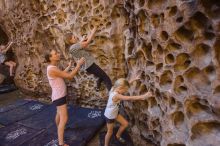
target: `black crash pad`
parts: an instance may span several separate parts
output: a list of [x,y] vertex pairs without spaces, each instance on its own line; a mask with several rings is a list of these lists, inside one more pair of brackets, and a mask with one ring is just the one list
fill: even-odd
[[22,120],[18,122],[19,124],[39,130],[51,127],[54,123],[55,124],[56,107],[53,105],[49,105],[49,106],[36,114],[26,119]]
[[[8,131],[8,132],[12,131],[10,127],[13,127],[13,125],[18,125],[21,127],[28,127],[30,130],[30,132],[35,131],[32,138],[31,136],[29,139],[28,135],[26,140],[22,139],[17,144],[13,141],[12,145],[33,146],[31,145],[38,146],[51,146],[57,142],[57,128],[54,120],[56,112],[56,107],[53,105],[47,105],[37,101],[30,100],[24,101],[15,102],[13,107],[12,104],[8,107],[4,107],[0,115],[0,124],[4,125],[4,133]],[[86,146],[86,143],[97,133],[99,129],[101,129],[105,122],[103,115],[103,110],[78,107],[68,105],[68,109],[69,119],[65,131],[65,139],[68,144],[75,146]],[[0,139],[0,146],[2,146],[1,140],[4,138],[4,134],[2,139]],[[0,134],[2,130],[0,127]]]
[[[57,110],[55,106],[56,105],[51,104],[46,108],[34,115],[26,119],[22,120],[18,122],[19,124],[39,130],[48,128],[51,133],[56,133],[55,119],[56,111]],[[73,111],[73,107],[68,106],[68,111],[69,115],[72,115]]]
[[[65,131],[65,137],[73,141],[77,140],[86,142],[86,143],[90,141],[100,129],[104,126],[105,122],[103,115],[103,110],[86,108],[81,107],[77,107],[69,106],[68,109],[69,114],[69,118]],[[52,134],[56,133],[57,132],[55,124],[46,130]]]
[[[30,140],[29,140],[22,144],[22,146],[56,146],[58,145],[58,141],[56,133],[52,134],[47,132],[48,131],[43,131],[45,132],[41,133],[37,136]],[[67,138],[66,137],[66,136],[65,137],[64,142],[70,145],[71,146],[84,146],[86,145],[84,141],[75,140],[71,140]],[[65,132],[65,135],[69,134]]]
[[[114,131],[112,136],[110,142],[109,146],[134,146],[133,142],[132,142],[131,138],[127,132],[128,131],[124,131],[121,137],[126,140],[126,143],[124,144],[121,143],[117,140],[115,135],[116,135],[118,128],[114,128]],[[105,131],[103,132],[102,132],[99,134],[100,146],[104,146],[104,142],[106,131]]]
[[71,114],[69,114],[69,125],[68,123],[67,127],[72,128],[78,128],[82,127],[83,128],[95,127],[106,124],[105,123],[105,121],[103,113],[104,111],[99,109],[95,109],[79,107],[73,107],[73,113]]
[[40,132],[37,131],[28,127],[23,126],[18,124],[15,124],[1,128],[0,129],[0,146],[16,146],[23,145],[24,142],[34,137],[40,133]]
[[[105,123],[105,121],[103,115],[103,110],[86,108],[78,107],[68,106],[68,112],[69,118],[65,131],[65,139],[68,144],[75,146],[85,146],[88,141],[92,138]],[[38,145],[36,144],[43,145],[49,145],[53,143],[57,142],[57,128],[54,121],[56,110],[54,106],[50,105],[45,109],[29,118],[18,122],[18,123],[31,128],[39,130],[44,129],[45,129],[45,133],[43,134],[46,136],[41,136],[42,134],[27,142],[26,143],[27,146],[28,146],[32,144]]]
[[2,84],[4,85],[0,85],[0,94],[7,93],[15,90],[18,88],[13,84]]
[[0,114],[7,111],[11,110],[25,104],[29,102],[29,100],[25,100],[21,99],[23,100],[17,100],[14,102],[8,105],[1,107],[0,108]]
[[[74,107],[73,114],[69,114],[69,121],[67,125],[67,129],[71,131],[74,131],[74,135],[77,137],[80,137],[87,142],[93,138],[94,134],[98,132],[104,125],[105,124],[105,120],[103,114],[103,110],[86,108],[78,107]],[[74,137],[73,135],[72,137]]]
[[0,124],[4,125],[8,125],[13,123],[27,118],[39,112],[45,108],[49,106],[47,105],[37,101],[29,101],[28,103],[8,111],[0,114]]

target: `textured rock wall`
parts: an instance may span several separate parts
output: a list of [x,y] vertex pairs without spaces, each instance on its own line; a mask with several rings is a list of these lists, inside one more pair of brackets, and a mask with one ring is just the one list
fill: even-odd
[[[94,43],[90,45],[91,52],[96,58],[97,62],[109,75],[113,79],[124,76],[125,74],[125,63],[123,54],[124,52],[123,31],[125,27],[127,19],[123,16],[119,16],[122,10],[125,11],[123,6],[115,6],[115,3],[94,1],[63,1],[59,0],[49,1],[40,1],[36,0],[32,1],[4,1],[2,0],[0,4],[1,8],[1,23],[2,27],[7,33],[9,38],[15,42],[13,49],[16,53],[18,64],[16,72],[16,84],[23,89],[29,91],[41,94],[48,93],[51,91],[46,78],[46,65],[44,62],[44,52],[52,48],[59,50],[63,56],[61,63],[61,68],[67,66],[68,54],[65,50],[64,35],[69,32],[73,32],[77,37],[81,38],[82,34],[88,33],[95,25],[99,25],[98,31],[94,39]],[[105,100],[99,97],[107,97],[106,91],[99,93],[95,92],[94,89],[96,78],[82,71],[74,80],[74,82],[69,82],[70,94],[71,95],[75,93],[81,100],[73,99],[79,103],[100,106],[105,106]]]
[[[43,61],[43,54],[47,49],[54,48],[59,50],[63,53],[62,68],[67,64],[68,55],[65,51],[65,45],[63,39],[65,32],[73,32],[79,37],[92,29],[94,25],[99,25],[94,42],[90,46],[91,52],[96,58],[97,62],[110,76],[113,81],[119,77],[124,77],[131,78],[133,75],[141,73],[141,79],[131,84],[130,94],[142,94],[149,90],[154,91],[154,96],[146,101],[128,102],[124,102],[124,107],[131,125],[132,136],[137,146],[153,145],[170,146],[216,146],[220,145],[220,98],[220,38],[219,34],[220,26],[219,22],[220,18],[220,2],[216,0],[138,0],[133,1],[129,0],[90,0],[86,1],[79,0],[69,1],[55,0],[51,1],[43,0],[24,1],[18,0],[14,1],[10,0],[0,0],[1,15],[0,13],[1,26],[12,40],[16,42],[13,49],[18,57],[17,60],[19,64],[16,74],[16,81],[17,85],[24,89],[39,93],[48,93],[49,88],[45,74],[45,69],[46,65]],[[94,83],[96,78],[82,71],[73,81],[68,83],[70,95],[75,95],[73,100],[79,104],[98,106],[105,106],[105,99],[99,98],[108,96],[105,90],[99,93],[94,91]]]

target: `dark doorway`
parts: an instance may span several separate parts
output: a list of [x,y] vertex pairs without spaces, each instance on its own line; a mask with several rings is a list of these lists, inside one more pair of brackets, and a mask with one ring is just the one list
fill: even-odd
[[0,44],[2,44],[6,45],[8,43],[9,39],[7,35],[3,29],[2,28],[0,24]]

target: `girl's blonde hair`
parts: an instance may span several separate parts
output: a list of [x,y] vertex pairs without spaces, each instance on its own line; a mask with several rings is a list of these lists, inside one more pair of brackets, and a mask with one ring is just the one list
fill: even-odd
[[119,87],[121,86],[122,87],[130,87],[130,85],[128,81],[124,78],[120,78],[117,80],[116,81],[113,86],[112,89],[113,90],[114,90]]
[[73,33],[67,33],[66,35],[65,33],[65,38],[64,42],[69,45],[72,43],[70,41],[73,35]]

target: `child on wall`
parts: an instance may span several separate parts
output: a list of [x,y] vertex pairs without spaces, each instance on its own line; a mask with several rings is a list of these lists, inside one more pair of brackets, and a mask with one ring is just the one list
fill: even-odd
[[69,50],[69,51],[74,59],[74,60],[78,60],[79,58],[84,57],[86,61],[84,65],[85,70],[89,73],[94,75],[99,78],[97,82],[96,91],[99,91],[102,81],[104,83],[109,91],[111,90],[112,84],[111,80],[107,74],[95,63],[95,59],[92,55],[92,54],[87,51],[90,41],[91,42],[94,35],[97,29],[95,26],[88,37],[84,37],[80,42],[79,39],[71,33],[66,34],[65,39],[67,45],[70,45]]
[[12,59],[11,61],[11,57],[6,55],[7,51],[9,50],[11,45],[12,45],[13,42],[9,42],[6,46],[2,45],[0,45],[0,63],[5,65],[8,66],[9,66],[10,77],[11,76],[13,76],[13,69],[15,68],[16,64]]
[[105,110],[104,115],[106,119],[107,127],[107,132],[105,138],[105,146],[109,146],[109,142],[111,137],[113,133],[114,123],[116,121],[120,123],[121,125],[119,129],[116,134],[116,139],[122,143],[125,143],[125,141],[121,136],[121,135],[128,125],[128,121],[119,113],[119,105],[121,100],[146,100],[147,98],[152,96],[152,94],[151,92],[147,92],[146,94],[138,96],[127,96],[121,95],[127,92],[129,88],[129,83],[126,79],[122,78],[119,78],[115,83],[109,93],[109,97],[107,105]]

